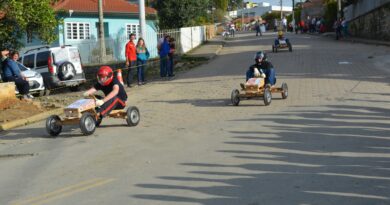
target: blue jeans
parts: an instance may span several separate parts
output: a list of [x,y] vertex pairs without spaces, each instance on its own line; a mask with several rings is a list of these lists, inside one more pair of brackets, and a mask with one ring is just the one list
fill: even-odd
[[160,55],[160,77],[165,77],[167,76],[168,66],[169,66],[168,63],[169,65],[168,59],[169,61],[168,56],[161,57]]
[[146,68],[146,61],[144,60],[137,60],[137,75],[138,83],[141,83],[145,81],[144,74],[144,72]]
[[127,86],[130,86],[132,82],[133,76],[133,70],[136,65],[137,62],[135,61],[130,61],[129,64],[128,69],[127,82]]
[[[265,84],[269,84],[274,85],[276,84],[276,79],[275,74],[276,76],[275,69],[271,68],[272,69],[260,69],[260,72],[264,73],[266,76],[265,80]],[[250,80],[249,79],[254,77],[254,72],[249,69],[246,73],[246,81]]]

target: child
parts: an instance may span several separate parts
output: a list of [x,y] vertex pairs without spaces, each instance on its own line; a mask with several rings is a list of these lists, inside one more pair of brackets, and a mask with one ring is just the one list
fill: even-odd
[[127,95],[122,84],[118,80],[118,79],[113,77],[113,73],[112,69],[108,66],[101,66],[97,74],[97,78],[98,82],[91,88],[83,94],[86,97],[93,95],[96,91],[100,90],[106,95],[101,101],[100,99],[96,101],[96,106],[98,107],[97,111],[99,114],[100,119],[108,115],[112,110],[117,109],[123,109],[126,105]]
[[257,77],[261,77],[265,78],[265,84],[269,86],[276,84],[275,71],[272,64],[268,61],[267,60],[266,55],[264,52],[260,51],[255,54],[255,64],[251,65],[247,72],[246,73],[246,81],[247,81],[251,78]]

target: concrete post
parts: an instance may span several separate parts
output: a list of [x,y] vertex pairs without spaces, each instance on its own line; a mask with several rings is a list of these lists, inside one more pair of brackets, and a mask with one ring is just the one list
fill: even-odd
[[144,39],[146,39],[146,28],[145,11],[145,0],[139,0],[139,15],[140,31],[141,37]]
[[104,34],[104,29],[103,12],[103,0],[99,0],[98,2],[99,16],[99,36],[100,54],[101,62],[105,62],[106,56],[106,52]]

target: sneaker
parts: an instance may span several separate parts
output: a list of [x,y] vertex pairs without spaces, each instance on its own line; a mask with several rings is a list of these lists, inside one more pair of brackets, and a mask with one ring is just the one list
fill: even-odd
[[34,98],[31,94],[27,94],[27,97],[30,99],[34,99]]

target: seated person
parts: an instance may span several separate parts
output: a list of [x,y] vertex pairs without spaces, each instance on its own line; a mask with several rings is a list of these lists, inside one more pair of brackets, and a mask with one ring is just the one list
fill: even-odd
[[279,44],[279,40],[283,40],[287,43],[285,44],[289,44],[289,39],[285,38],[284,35],[282,31],[279,31],[278,33],[278,37],[279,38],[275,39],[275,46],[278,46]]
[[25,77],[20,70],[19,67],[16,62],[19,58],[19,54],[16,50],[10,53],[10,58],[7,58],[9,53],[7,51],[3,51],[2,54],[2,59],[4,59],[2,63],[2,72],[3,70],[2,77],[4,82],[14,82],[19,92],[23,97],[25,99],[32,99],[33,97],[29,92],[30,88],[29,84]]
[[96,106],[98,107],[97,111],[99,114],[100,119],[108,115],[112,110],[125,108],[126,105],[127,95],[123,86],[118,79],[113,77],[113,70],[108,66],[101,66],[97,74],[97,78],[98,82],[91,88],[83,94],[86,97],[93,95],[96,91],[100,90],[106,95],[102,100],[100,99],[96,101]]
[[261,77],[265,78],[265,84],[269,86],[276,84],[275,71],[272,64],[266,59],[266,54],[261,51],[256,53],[255,58],[255,64],[251,65],[247,72],[246,73],[246,81],[247,81],[251,78],[257,77]]

